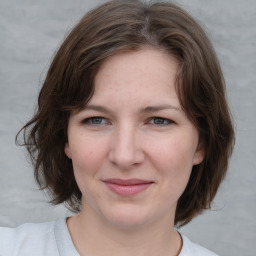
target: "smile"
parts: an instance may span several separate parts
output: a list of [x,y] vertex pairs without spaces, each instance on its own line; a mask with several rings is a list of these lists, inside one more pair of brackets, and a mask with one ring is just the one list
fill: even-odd
[[116,194],[123,196],[130,196],[135,195],[145,190],[153,184],[155,182],[145,180],[135,179],[124,180],[120,179],[108,179],[103,181],[110,190]]

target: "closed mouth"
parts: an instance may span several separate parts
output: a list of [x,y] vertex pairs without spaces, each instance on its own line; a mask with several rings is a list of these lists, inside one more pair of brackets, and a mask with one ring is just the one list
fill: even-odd
[[107,180],[103,180],[103,181],[110,190],[116,194],[120,196],[132,196],[137,194],[145,190],[153,184],[154,182],[146,180],[138,179],[126,179],[128,180],[120,179],[105,179]]

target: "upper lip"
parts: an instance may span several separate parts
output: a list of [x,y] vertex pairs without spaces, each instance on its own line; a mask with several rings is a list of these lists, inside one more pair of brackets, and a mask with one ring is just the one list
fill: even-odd
[[152,181],[140,179],[124,179],[114,178],[110,178],[112,179],[107,179],[103,180],[104,182],[114,184],[126,186],[130,185],[134,185],[145,184],[153,183]]

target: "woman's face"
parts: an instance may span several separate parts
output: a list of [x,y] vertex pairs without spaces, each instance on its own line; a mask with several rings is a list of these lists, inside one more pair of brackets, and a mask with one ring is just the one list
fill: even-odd
[[178,66],[173,57],[159,50],[145,48],[143,50],[117,54],[109,58],[104,62],[95,79],[95,93],[84,109],[76,113],[71,113],[68,128],[68,142],[65,147],[65,154],[72,159],[75,177],[82,194],[82,212],[106,224],[124,228],[133,228],[166,220],[169,224],[173,224],[177,202],[186,187],[193,165],[199,164],[203,158],[203,152],[198,149],[198,131],[182,110],[175,89],[175,78]]

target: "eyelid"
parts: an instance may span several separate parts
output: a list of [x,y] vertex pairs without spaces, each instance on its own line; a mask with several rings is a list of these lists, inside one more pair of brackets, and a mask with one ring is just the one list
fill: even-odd
[[[93,126],[97,126],[104,125],[108,123],[109,123],[106,118],[105,118],[101,116],[92,116],[87,118],[86,118],[82,120],[82,123],[88,125]],[[103,123],[93,123],[89,121],[92,121],[94,119],[101,119],[106,121],[102,124]]]
[[[85,118],[80,122],[83,124],[90,126],[99,126],[108,125],[112,123],[106,118],[101,116],[91,116],[86,118]],[[165,126],[170,125],[176,122],[168,118],[166,118],[159,116],[153,116],[155,117],[151,117],[146,121],[146,125],[147,124],[158,126]],[[99,123],[93,123],[92,120],[94,119],[101,119],[101,122]],[[155,123],[154,120],[157,119],[162,120],[163,123]],[[103,120],[103,124],[102,122]]]
[[152,117],[149,119],[149,123],[152,121],[154,121],[154,119],[160,119],[164,121],[164,122],[168,122],[167,123],[161,124],[162,123],[159,124],[153,123],[153,125],[162,126],[170,125],[171,124],[175,123],[173,120],[166,118],[158,116],[154,116],[156,117]]

